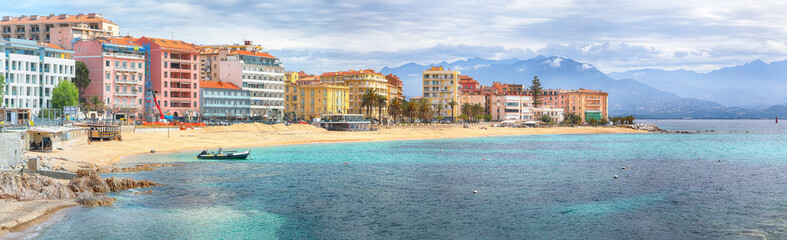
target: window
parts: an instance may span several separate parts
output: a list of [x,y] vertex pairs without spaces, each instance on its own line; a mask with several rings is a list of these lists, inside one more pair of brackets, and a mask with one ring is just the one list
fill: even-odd
[[111,65],[109,60],[108,59],[105,63],[106,67],[110,67],[110,65]]

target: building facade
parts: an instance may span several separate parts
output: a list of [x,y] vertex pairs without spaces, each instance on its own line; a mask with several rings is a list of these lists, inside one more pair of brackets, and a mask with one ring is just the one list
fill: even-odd
[[95,96],[102,100],[116,119],[124,118],[137,119],[143,116],[144,110],[145,60],[145,48],[133,41],[134,39],[129,37],[119,38],[110,38],[100,37],[90,40],[82,40],[74,43],[74,60],[85,63],[89,71],[90,84],[85,90],[83,98],[88,99]]
[[[430,69],[423,71],[423,98],[428,99],[436,116],[443,116],[450,119],[454,119],[458,114],[451,115],[451,108],[449,104],[452,101],[459,103],[459,71],[452,71],[449,69],[445,69],[441,66],[432,66]],[[442,106],[442,111],[438,112],[438,106]]]
[[[355,70],[323,73],[320,78],[323,83],[342,85],[348,88],[348,94],[349,102],[348,109],[349,113],[362,114],[366,114],[366,108],[362,108],[361,105],[362,96],[370,89],[374,91],[378,94],[384,96],[386,100],[390,100],[388,85],[388,81],[385,76],[370,69],[364,70]],[[382,112],[383,118],[387,118],[387,109],[383,107]],[[380,112],[376,110],[370,117],[378,116]]]
[[70,15],[66,14],[41,16],[36,15],[15,17],[4,16],[0,22],[0,37],[5,38],[12,38],[32,40],[47,43],[52,43],[65,49],[72,49],[72,43],[77,39],[91,39],[94,37],[111,37],[119,35],[119,28],[117,24],[103,18],[102,14],[91,13],[87,14]]
[[532,98],[528,96],[514,95],[492,95],[487,97],[487,104],[489,109],[489,113],[492,117],[492,120],[501,121],[513,120],[520,123],[534,120],[533,108],[532,103]]
[[285,99],[285,83],[284,70],[282,65],[277,58],[267,53],[261,52],[254,52],[243,50],[238,50],[229,52],[226,60],[219,63],[220,77],[223,81],[231,82],[250,92],[251,117],[256,120],[273,120],[282,119],[284,111]]
[[403,87],[402,81],[400,80],[398,76],[391,74],[390,74],[385,76],[385,77],[388,82],[388,86],[389,92],[388,91],[389,99],[397,98],[403,100],[404,100]]
[[471,94],[469,95],[478,94],[482,94],[481,85],[471,77],[463,75],[459,77],[460,79],[459,83],[460,87],[461,94]]
[[564,112],[571,113],[581,116],[583,122],[586,122],[590,119],[600,120],[608,117],[608,93],[600,91],[584,89],[580,88],[579,90],[565,90],[560,92],[561,99],[565,102]]
[[349,110],[349,87],[343,85],[323,83],[317,84],[288,84],[285,89],[287,93],[285,97],[286,102],[285,111],[290,118],[302,119],[310,121],[314,118],[317,118],[324,114],[346,114]]
[[533,118],[536,120],[540,120],[543,115],[549,115],[551,118],[553,122],[558,123],[562,122],[564,119],[564,109],[562,108],[556,108],[545,107],[541,108],[534,108],[533,111]]
[[[155,94],[158,104],[166,118],[188,118],[197,116],[199,109],[199,64],[198,60],[199,50],[195,45],[177,40],[143,37],[133,41],[143,46],[149,46],[150,55],[146,60],[149,66],[150,87],[146,86],[146,94]],[[159,112],[154,105],[147,105],[145,115],[155,119]]]
[[[564,96],[561,96],[561,89],[543,89],[539,97],[541,104],[537,107],[554,108],[565,108],[565,100]],[[532,96],[532,91],[528,89],[524,89],[524,94],[528,96]]]
[[249,92],[244,90],[232,83],[217,81],[200,81],[200,117],[203,119],[214,119],[231,120],[246,119],[250,117],[250,99]]
[[5,77],[5,94],[2,100],[5,107],[12,108],[30,109],[35,117],[42,108],[52,108],[51,102],[53,89],[62,81],[71,81],[75,75],[75,62],[71,58],[73,52],[51,44],[41,43],[34,41],[12,38],[0,39],[0,73]]

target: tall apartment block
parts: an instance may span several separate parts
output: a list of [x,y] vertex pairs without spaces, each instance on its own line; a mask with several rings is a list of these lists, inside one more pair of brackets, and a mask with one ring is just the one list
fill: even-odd
[[[454,117],[458,115],[456,110],[451,116],[451,106],[448,104],[452,101],[459,103],[459,81],[460,71],[452,71],[449,69],[445,69],[441,66],[437,67],[433,65],[431,68],[423,72],[423,98],[428,99],[432,106],[433,111],[435,111],[435,115],[443,116],[449,119],[454,119]],[[442,112],[437,113],[438,105],[442,105]]]
[[[133,42],[149,48],[150,56],[146,60],[150,66],[148,74],[151,80],[150,89],[145,89],[146,93],[154,94],[162,111],[166,118],[184,118],[197,116],[199,109],[199,63],[198,59],[199,51],[196,45],[177,40],[142,37]],[[145,116],[156,118],[158,111],[154,106],[147,106]]]
[[397,98],[400,99],[404,99],[403,90],[403,84],[401,80],[400,80],[398,76],[391,74],[385,76],[385,77],[388,82],[389,95],[389,99]]
[[129,37],[118,38],[110,37],[100,37],[90,40],[82,40],[74,43],[74,60],[84,62],[88,68],[91,81],[86,89],[84,98],[88,99],[95,96],[102,100],[116,119],[123,118],[137,119],[142,118],[144,111],[145,59],[145,49],[142,45],[135,43],[133,38]]
[[32,40],[47,43],[52,43],[65,49],[72,50],[72,44],[80,39],[91,39],[94,37],[110,37],[119,35],[119,29],[118,25],[104,18],[101,14],[90,13],[86,14],[69,15],[67,14],[40,16],[36,15],[15,17],[5,16],[0,21],[0,38],[12,38]]
[[577,114],[581,117],[583,122],[587,122],[590,119],[600,120],[608,117],[608,93],[600,91],[584,89],[580,88],[579,90],[568,90],[560,91],[560,97],[565,99],[564,112]]
[[26,109],[30,109],[32,115],[36,115],[43,108],[51,108],[52,91],[62,81],[71,81],[75,75],[75,62],[71,58],[73,52],[51,44],[41,43],[34,41],[12,38],[0,39],[0,73],[5,77],[5,94],[2,100],[4,107]]

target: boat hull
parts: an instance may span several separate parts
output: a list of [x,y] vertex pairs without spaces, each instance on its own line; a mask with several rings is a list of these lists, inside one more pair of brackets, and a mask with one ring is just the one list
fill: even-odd
[[201,154],[197,156],[198,159],[215,160],[242,160],[247,159],[250,153],[249,151],[245,151],[245,152],[236,153],[220,154]]

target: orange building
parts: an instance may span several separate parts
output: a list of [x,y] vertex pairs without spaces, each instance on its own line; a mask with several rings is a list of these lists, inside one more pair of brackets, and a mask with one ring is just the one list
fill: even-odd
[[559,92],[561,101],[565,102],[564,111],[566,113],[573,113],[579,115],[582,119],[583,122],[587,122],[587,120],[592,119],[600,120],[608,117],[608,93],[600,91],[584,89],[580,88],[579,90],[563,90]]
[[403,90],[403,85],[401,80],[396,75],[390,74],[385,76],[388,82],[389,94],[389,99],[395,98],[404,99]]
[[460,92],[463,94],[482,94],[481,85],[471,77],[464,75],[460,75],[459,78]]

